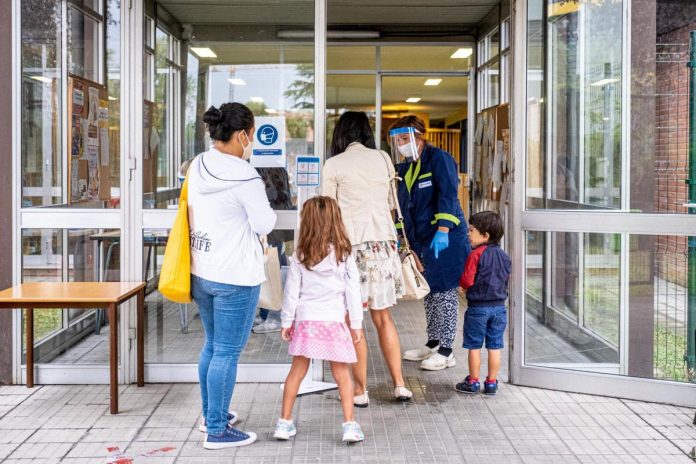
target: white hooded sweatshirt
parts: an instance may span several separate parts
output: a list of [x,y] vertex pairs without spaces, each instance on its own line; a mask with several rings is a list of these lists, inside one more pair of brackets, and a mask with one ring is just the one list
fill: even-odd
[[257,286],[265,281],[263,250],[258,237],[267,234],[275,227],[276,215],[269,204],[263,181],[253,166],[239,158],[224,154],[212,147],[208,151],[201,154],[192,162],[188,172],[188,213],[191,249],[191,273],[206,280],[241,286]]

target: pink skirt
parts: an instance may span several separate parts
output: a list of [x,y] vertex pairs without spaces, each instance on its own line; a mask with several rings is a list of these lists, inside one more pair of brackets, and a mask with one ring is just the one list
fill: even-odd
[[300,356],[315,359],[346,363],[357,363],[356,353],[351,334],[346,324],[342,322],[304,321],[295,321],[289,346],[289,354],[293,356]]

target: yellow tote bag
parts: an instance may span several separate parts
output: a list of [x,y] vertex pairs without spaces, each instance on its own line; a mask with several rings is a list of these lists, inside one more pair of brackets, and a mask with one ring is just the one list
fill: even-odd
[[162,295],[172,301],[179,303],[186,303],[191,302],[190,285],[190,274],[191,264],[189,228],[187,201],[188,197],[188,175],[182,186],[177,214],[168,239],[160,275],[158,288]]

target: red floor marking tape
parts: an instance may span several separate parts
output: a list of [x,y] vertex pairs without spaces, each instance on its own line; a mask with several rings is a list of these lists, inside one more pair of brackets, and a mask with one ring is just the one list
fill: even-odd
[[[129,457],[122,452],[119,447],[107,447],[107,451],[109,452],[109,458],[113,459],[106,464],[134,464],[134,458]],[[163,456],[167,453],[176,449],[176,447],[170,446],[152,450],[140,454],[137,456],[150,457],[154,457]]]

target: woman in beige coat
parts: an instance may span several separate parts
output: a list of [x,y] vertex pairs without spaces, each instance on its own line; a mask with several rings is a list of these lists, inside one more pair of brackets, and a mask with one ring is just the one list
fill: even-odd
[[[363,308],[369,311],[377,331],[381,349],[393,380],[395,398],[403,402],[412,398],[412,393],[405,387],[402,373],[400,344],[397,331],[390,310],[403,294],[403,280],[397,246],[397,238],[392,213],[395,206],[390,184],[395,175],[394,168],[387,154],[375,149],[374,137],[367,115],[362,112],[346,112],[339,119],[335,127],[330,153],[332,157],[326,161],[323,173],[323,194],[336,199],[340,207],[344,223],[352,245],[353,253],[360,273]],[[367,375],[367,344],[364,338],[356,346],[357,360],[352,369],[355,385],[355,406],[365,407],[370,403],[366,387]]]

